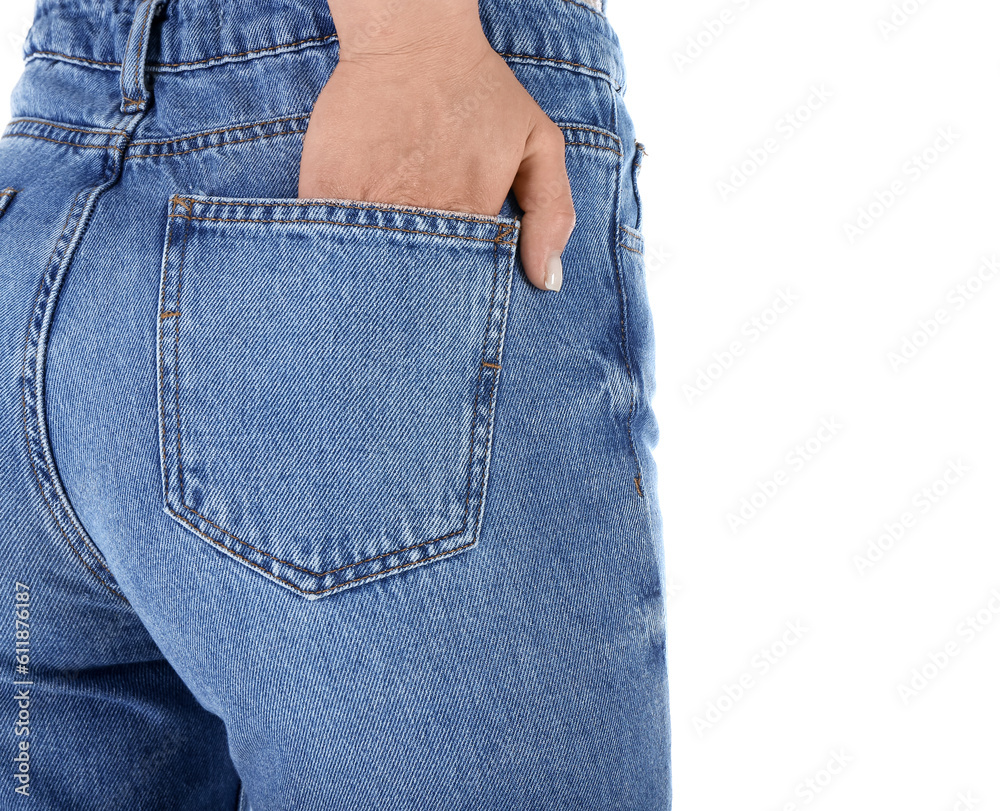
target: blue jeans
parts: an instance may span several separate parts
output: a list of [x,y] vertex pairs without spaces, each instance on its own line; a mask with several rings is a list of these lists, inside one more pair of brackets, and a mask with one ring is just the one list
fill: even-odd
[[623,103],[624,73],[618,41],[601,12],[573,0],[483,0],[480,13],[492,44],[563,132],[578,221],[564,258],[565,278],[559,294],[535,289],[518,261],[519,210],[511,197],[497,217],[337,200],[296,201],[300,148],[313,103],[337,62],[338,44],[325,0],[40,0],[0,154],[0,340],[2,344],[0,513],[6,601],[15,618],[1,647],[9,678],[0,808],[69,809],[505,809],[668,809],[670,784],[661,518],[656,495],[653,343],[636,181],[642,151]]

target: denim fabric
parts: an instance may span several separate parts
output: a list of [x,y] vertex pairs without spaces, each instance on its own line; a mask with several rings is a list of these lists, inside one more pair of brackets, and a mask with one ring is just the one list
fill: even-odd
[[0,455],[0,511],[6,594],[13,617],[2,650],[9,679],[1,808],[64,809],[669,809],[670,783],[661,514],[656,496],[653,333],[644,275],[637,175],[642,152],[623,102],[624,70],[616,37],[599,9],[575,0],[484,0],[480,12],[491,43],[563,132],[578,222],[566,252],[561,292],[540,291],[527,282],[517,256],[520,211],[511,197],[497,217],[337,200],[296,200],[298,161],[311,107],[337,61],[339,44],[324,0],[42,0],[25,44],[26,70],[12,97],[14,119],[0,138]]

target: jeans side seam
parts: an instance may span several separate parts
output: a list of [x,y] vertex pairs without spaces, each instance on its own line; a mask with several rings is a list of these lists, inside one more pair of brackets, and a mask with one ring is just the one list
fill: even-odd
[[[627,335],[628,310],[620,259],[617,247],[618,241],[617,236],[618,230],[621,226],[621,191],[623,172],[624,156],[620,154],[616,164],[616,179],[614,201],[614,222],[611,236],[612,256],[614,264],[615,278],[619,299],[620,345],[625,365],[629,391],[629,409],[626,424],[629,445],[635,465],[636,475],[632,478],[640,498],[645,498],[642,485],[642,469],[632,432],[632,422],[636,406],[636,391],[637,385],[634,377]],[[612,108],[617,130],[618,108],[616,103]]]

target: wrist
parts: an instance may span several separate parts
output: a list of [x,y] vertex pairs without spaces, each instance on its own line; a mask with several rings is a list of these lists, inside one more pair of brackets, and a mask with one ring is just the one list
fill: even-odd
[[373,2],[349,0],[328,0],[339,41],[339,61],[366,62],[402,70],[414,69],[428,64],[453,63],[481,57],[485,51],[492,51],[482,29],[476,0],[377,0]]

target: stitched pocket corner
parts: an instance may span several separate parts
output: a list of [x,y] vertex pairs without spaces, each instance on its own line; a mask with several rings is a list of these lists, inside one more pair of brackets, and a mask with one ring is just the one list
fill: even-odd
[[2,217],[15,196],[18,192],[18,190],[11,188],[5,188],[0,191],[0,217]]
[[626,256],[631,253],[633,259],[639,264],[641,270],[643,265],[644,245],[644,240],[642,234],[634,229],[627,226],[620,226],[618,237],[618,246],[627,252]]
[[473,548],[478,542],[484,506],[496,403],[519,223],[513,220],[343,201],[238,200],[176,196],[171,203],[163,259],[157,348],[162,479],[165,510],[181,524],[235,560],[307,598],[314,599]]

